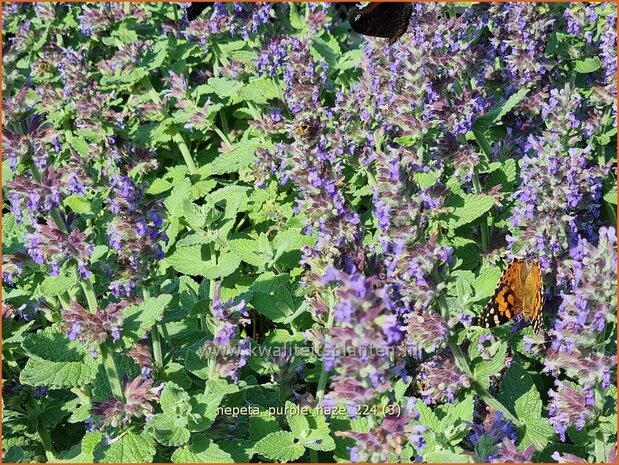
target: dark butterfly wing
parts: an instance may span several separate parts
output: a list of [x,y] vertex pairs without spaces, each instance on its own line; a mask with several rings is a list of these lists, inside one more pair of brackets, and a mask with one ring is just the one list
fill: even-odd
[[187,12],[188,20],[191,21],[198,17],[203,10],[208,6],[212,4],[214,2],[191,2],[191,5],[187,8]]
[[411,3],[407,2],[391,2],[387,3],[372,3],[365,7],[352,13],[349,20],[352,29],[359,34],[396,40],[407,31],[413,8]]
[[494,327],[506,323],[516,315],[509,309],[516,305],[517,299],[515,292],[512,288],[504,284],[499,284],[493,296],[480,314],[478,325],[487,328]]

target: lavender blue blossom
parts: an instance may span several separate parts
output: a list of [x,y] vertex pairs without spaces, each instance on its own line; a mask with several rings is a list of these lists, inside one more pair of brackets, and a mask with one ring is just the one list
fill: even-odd
[[390,389],[395,373],[401,374],[402,369],[391,357],[404,335],[403,326],[390,311],[391,301],[385,289],[378,287],[376,278],[366,278],[355,274],[351,275],[331,268],[325,278],[325,283],[337,285],[336,289],[337,303],[335,308],[337,323],[325,335],[325,345],[323,351],[323,361],[326,370],[334,370],[335,374],[331,378],[330,390],[325,397],[325,402],[336,404],[340,402],[346,405],[372,405],[380,395]]
[[556,380],[555,383],[558,389],[549,391],[549,395],[551,399],[549,409],[549,421],[563,442],[566,440],[566,434],[568,427],[573,426],[578,430],[582,430],[588,422],[594,415],[595,396],[591,389],[578,389],[574,388],[562,381]]

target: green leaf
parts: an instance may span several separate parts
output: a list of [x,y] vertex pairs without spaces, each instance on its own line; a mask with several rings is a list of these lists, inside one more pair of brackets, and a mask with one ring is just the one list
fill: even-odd
[[472,194],[464,197],[456,196],[450,197],[444,205],[448,207],[452,207],[452,211],[447,216],[447,224],[450,229],[455,229],[464,225],[472,222],[479,218],[491,209],[494,203],[493,197],[481,194]]
[[447,451],[433,451],[423,455],[424,462],[431,463],[470,463],[472,459],[465,455],[451,452]]
[[72,195],[66,198],[65,198],[63,202],[64,206],[68,207],[74,212],[78,214],[85,214],[91,212],[91,206],[90,202],[86,200],[83,196],[77,195]]
[[274,322],[283,322],[286,318],[288,316],[292,314],[285,302],[278,301],[274,295],[261,293],[262,292],[255,292],[251,299],[251,305],[261,314],[265,316],[270,320]]
[[579,73],[584,74],[591,73],[597,71],[601,66],[601,60],[597,57],[589,57],[591,58],[586,58],[582,60],[577,60],[574,67],[575,71]]
[[22,448],[16,445],[12,445],[4,455],[2,462],[5,463],[18,463],[23,461],[24,457],[24,452]]
[[39,286],[37,292],[46,297],[54,297],[63,294],[78,282],[74,271],[73,270],[69,276],[49,276],[44,279]]
[[538,450],[542,450],[554,436],[554,430],[541,415],[542,401],[539,393],[531,377],[522,366],[513,361],[501,383],[501,389],[497,399],[521,420],[525,429],[525,434],[519,445],[523,449],[532,443]]
[[171,416],[164,414],[157,414],[152,417],[148,424],[148,428],[152,429],[154,438],[161,444],[165,446],[171,446],[176,447],[187,443],[190,439],[191,435],[190,431],[186,428],[187,422],[187,418]]
[[255,141],[244,141],[235,145],[231,149],[221,153],[211,162],[205,165],[198,170],[198,174],[205,177],[208,176],[219,175],[237,172],[251,165],[256,158],[256,149],[260,147],[265,147],[265,144]]
[[617,205],[617,189],[615,186],[613,189],[608,192],[603,196],[603,200],[612,205]]
[[289,14],[289,18],[291,26],[295,29],[299,30],[303,30],[306,24],[304,18],[299,13],[297,4],[290,3]]
[[183,213],[183,204],[186,199],[188,199],[191,188],[191,182],[188,178],[184,178],[181,182],[175,185],[167,199],[164,202],[166,208],[170,215],[174,216],[181,217]]
[[251,101],[260,105],[266,104],[269,100],[277,98],[279,94],[277,85],[271,78],[260,78],[249,80],[239,93],[239,98],[245,101]]
[[190,411],[190,396],[178,385],[172,382],[167,382],[161,393],[160,400],[161,407],[164,413],[171,416],[186,416]]
[[262,267],[267,263],[267,259],[261,256],[259,252],[260,248],[257,241],[246,239],[235,239],[229,241],[228,245],[233,253],[241,260],[253,266]]
[[51,388],[80,387],[90,382],[95,378],[99,361],[94,359],[85,349],[82,344],[76,341],[69,341],[65,335],[50,327],[45,330],[26,336],[21,345],[28,353],[30,357],[20,375],[20,383],[36,386],[44,385]]
[[[293,434],[297,438],[305,438],[309,432],[310,429],[308,421],[305,417],[299,413],[287,416],[288,424]],[[295,410],[295,405],[288,401],[286,403],[286,408],[291,412]]]
[[76,136],[66,131],[65,136],[68,143],[77,153],[83,157],[88,156],[89,152],[89,147],[87,142],[80,136]]
[[172,454],[171,459],[173,463],[232,463],[234,462],[230,454],[220,449],[218,445],[213,442],[204,435],[195,435],[192,440],[190,446],[185,446],[175,450]]
[[290,462],[299,458],[304,454],[305,448],[295,441],[294,435],[290,432],[284,431],[278,431],[269,434],[255,444],[254,449],[257,453],[270,460],[281,462]]
[[181,273],[196,276],[202,276],[209,279],[219,279],[227,276],[233,273],[238,267],[241,261],[239,257],[232,253],[222,253],[217,259],[216,263],[210,263],[210,253],[205,245],[193,245],[185,247],[177,247],[176,251],[165,259],[165,263],[171,266],[177,271]]
[[529,87],[524,87],[510,96],[506,101],[497,105],[487,113],[477,118],[473,125],[474,130],[483,132],[489,128],[495,123],[499,121],[517,105],[518,105],[530,91]]
[[153,439],[148,435],[144,433],[140,434],[129,431],[114,439],[114,443],[107,445],[104,440],[94,449],[94,463],[151,463],[156,451]]
[[508,344],[501,341],[492,345],[497,347],[496,352],[490,360],[483,360],[476,364],[473,369],[474,377],[483,387],[488,388],[490,385],[489,377],[495,375],[505,368],[505,360]]
[[193,432],[200,432],[205,430],[211,426],[215,420],[218,414],[218,409],[223,398],[223,394],[215,395],[199,394],[190,398],[192,416],[189,419],[189,429]]
[[165,294],[154,298],[150,298],[136,305],[130,306],[124,309],[123,314],[122,340],[124,347],[130,347],[136,342],[142,339],[150,328],[161,318],[166,307],[172,301],[172,296]]
[[214,93],[220,97],[231,97],[237,94],[241,87],[240,81],[219,77],[213,77],[208,79],[207,84],[213,89]]
[[475,295],[472,300],[476,302],[493,295],[501,275],[501,270],[497,267],[490,268],[484,268],[473,284],[473,288],[475,289]]

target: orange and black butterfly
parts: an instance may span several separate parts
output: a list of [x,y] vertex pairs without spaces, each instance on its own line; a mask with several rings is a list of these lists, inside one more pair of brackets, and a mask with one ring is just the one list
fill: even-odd
[[393,43],[400,37],[407,32],[413,9],[412,3],[406,2],[376,2],[370,4],[363,8],[352,13],[349,20],[352,29],[359,34],[389,39],[389,43]]
[[541,329],[543,320],[543,292],[544,288],[541,270],[537,262],[520,259],[513,259],[502,275],[493,296],[483,310],[479,317],[479,325],[488,328],[502,324],[521,314],[527,322],[531,323],[535,332],[539,333]]

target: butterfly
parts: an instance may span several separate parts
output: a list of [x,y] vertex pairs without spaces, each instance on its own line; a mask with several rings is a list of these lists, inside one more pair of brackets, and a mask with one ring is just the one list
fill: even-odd
[[543,294],[544,288],[541,270],[537,262],[521,259],[513,259],[503,273],[492,297],[479,316],[479,325],[488,328],[502,324],[521,314],[527,322],[531,323],[536,334],[540,332],[543,320]]
[[359,34],[389,39],[389,44],[393,43],[408,30],[409,22],[413,9],[412,3],[406,2],[376,2],[370,4],[363,8],[352,13],[349,20],[352,29]]

